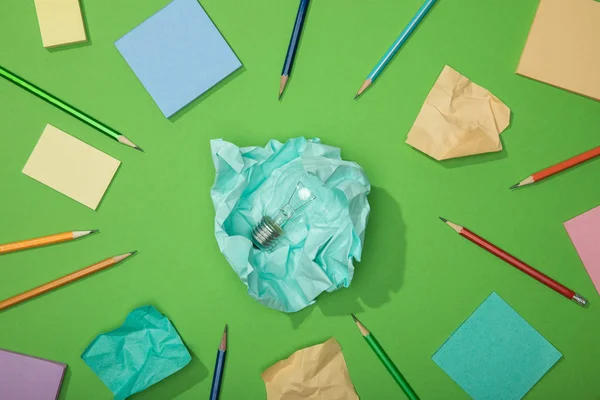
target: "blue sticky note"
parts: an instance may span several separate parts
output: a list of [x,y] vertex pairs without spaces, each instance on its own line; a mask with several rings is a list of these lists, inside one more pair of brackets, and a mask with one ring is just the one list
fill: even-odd
[[493,292],[452,335],[433,356],[433,361],[439,366],[464,390],[475,400],[520,400],[563,355],[530,325],[497,294]]
[[115,43],[117,48],[149,93],[165,116],[169,117],[191,102],[240,67],[241,63],[197,0],[175,0],[138,26]]

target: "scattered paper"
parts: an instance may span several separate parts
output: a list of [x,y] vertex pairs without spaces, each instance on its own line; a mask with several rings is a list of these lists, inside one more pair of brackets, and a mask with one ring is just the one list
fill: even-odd
[[66,364],[55,362],[8,351],[6,350],[0,350],[0,399],[5,400],[56,400],[59,395],[66,367]]
[[320,400],[359,400],[358,396],[351,381],[341,347],[334,337],[324,343],[299,350],[294,353],[288,358],[277,363],[266,370],[261,376],[266,386],[267,400],[299,400],[303,399]]
[[45,48],[61,45],[83,42],[87,41],[84,23],[81,11],[79,0],[34,0],[39,25],[43,43]]
[[[350,286],[354,273],[353,260],[360,261],[370,207],[367,198],[371,188],[368,179],[362,168],[356,163],[342,160],[340,149],[322,144],[316,139],[294,138],[284,144],[272,139],[265,147],[251,147],[241,148],[222,140],[211,140],[211,149],[217,177],[210,193],[216,210],[215,223],[215,234],[220,250],[247,288],[250,296],[268,307],[287,312],[294,312],[311,305],[322,292]],[[298,182],[302,182],[316,198],[308,206],[297,211],[284,228],[285,233],[271,252],[256,250],[251,241],[251,231],[264,215],[273,216],[287,203]]]
[[169,319],[163,315],[151,306],[145,306],[132,311],[127,317],[122,326],[115,330],[98,336],[88,347],[82,355],[84,361],[114,394],[116,400],[122,400],[145,389],[171,375],[183,368],[191,361],[191,356]]
[[598,292],[600,295],[600,206],[597,207],[578,216],[564,223],[564,225],[584,265]]
[[600,3],[595,0],[541,0],[517,69],[518,74],[595,99],[600,101]]
[[96,209],[120,165],[119,161],[87,144],[48,124],[26,164],[22,172],[26,175],[79,202],[92,209]]
[[520,400],[563,355],[556,349],[503,300],[500,296],[493,292],[452,335],[433,356],[433,361],[439,366],[464,390],[475,400],[489,400],[494,399],[511,400]]
[[499,151],[503,149],[499,136],[508,126],[510,121],[510,109],[489,91],[474,83],[450,67],[446,65],[426,99],[424,104],[415,122],[408,135],[406,143],[437,160],[442,160],[471,155]]
[[149,93],[165,116],[168,118],[239,68],[241,63],[197,0],[175,0],[127,34],[115,43],[117,48]]

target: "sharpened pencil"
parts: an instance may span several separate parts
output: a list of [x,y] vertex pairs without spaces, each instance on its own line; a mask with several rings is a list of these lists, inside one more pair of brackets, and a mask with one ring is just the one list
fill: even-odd
[[582,306],[587,306],[587,301],[585,298],[522,261],[464,227],[449,221],[446,218],[438,217],[445,223],[462,236],[482,248],[516,268],[567,298]]
[[510,187],[511,190],[537,182],[559,173],[567,169],[574,167],[587,161],[600,156],[600,146],[592,149],[557,164],[537,172],[529,176],[520,182]]
[[45,246],[63,242],[71,241],[98,232],[98,230],[89,230],[85,231],[74,231],[50,235],[42,237],[4,244],[0,244],[0,255],[12,252]]
[[0,76],[31,93],[43,100],[67,113],[99,131],[123,144],[143,152],[141,148],[135,144],[126,137],[112,128],[106,125],[85,113],[70,105],[44,90],[22,78],[8,70],[0,66]]
[[210,400],[216,400],[219,398],[220,390],[225,363],[225,357],[227,349],[227,341],[228,325],[225,325],[224,331],[221,340],[217,355],[210,396]]
[[0,302],[0,311],[4,310],[21,303],[81,279],[113,266],[119,263],[129,257],[137,253],[137,251],[133,251],[125,254],[113,257],[107,259],[47,283]]
[[421,7],[393,44],[386,53],[380,60],[365,80],[354,98],[356,99],[375,81],[397,52],[404,44],[428,12],[433,6],[436,0],[427,0]]
[[387,354],[375,338],[370,332],[357,318],[354,314],[351,314],[359,330],[364,338],[371,348],[376,354],[385,367],[406,395],[411,400],[419,400],[419,398],[415,392]]
[[278,100],[280,100],[287,84],[293,65],[295,58],[298,45],[302,31],[309,4],[309,0],[301,0],[289,44],[284,63],[280,80],[280,87]]

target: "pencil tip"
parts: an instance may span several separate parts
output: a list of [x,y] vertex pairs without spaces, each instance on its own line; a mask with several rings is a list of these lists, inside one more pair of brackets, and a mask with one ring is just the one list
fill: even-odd
[[519,187],[520,187],[520,183],[518,183],[516,184],[511,186],[509,189],[513,190]]
[[139,251],[135,250],[131,252],[130,251],[130,256],[132,256],[138,253],[138,252]]
[[93,229],[95,230],[91,230],[89,233],[89,234],[93,234],[99,232],[99,230],[97,229]]
[[136,145],[135,148],[137,150],[143,153],[145,153],[143,149],[140,147]]
[[282,96],[286,86],[289,76],[287,75],[282,75],[280,79],[280,89],[279,94],[278,101],[281,100]]
[[369,87],[372,82],[372,80],[370,79],[368,79],[363,82],[363,83],[356,95],[355,98],[356,99]]
[[439,219],[443,221],[445,224],[447,221],[448,220],[444,218],[440,216]]
[[351,315],[354,321],[357,322],[358,322],[358,320],[356,316],[352,313],[351,314]]
[[227,349],[227,344],[228,328],[228,324],[226,324],[224,329],[219,348],[220,351],[226,351]]

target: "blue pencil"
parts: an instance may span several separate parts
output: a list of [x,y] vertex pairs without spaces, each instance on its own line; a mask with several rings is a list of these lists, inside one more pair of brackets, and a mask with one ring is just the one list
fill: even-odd
[[283,67],[280,83],[279,100],[281,98],[289,77],[294,61],[300,37],[307,12],[309,3],[309,0],[301,0],[291,37]]
[[386,53],[371,72],[363,83],[356,96],[355,99],[359,97],[381,73],[396,53],[408,39],[411,34],[422,20],[427,13],[432,7],[437,0],[426,0],[419,10]]
[[226,324],[224,331],[217,355],[210,396],[210,400],[217,400],[219,396],[225,362],[225,358],[227,347],[227,335],[228,327]]

